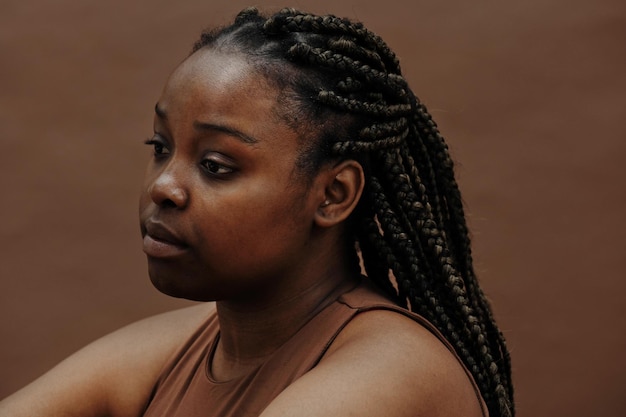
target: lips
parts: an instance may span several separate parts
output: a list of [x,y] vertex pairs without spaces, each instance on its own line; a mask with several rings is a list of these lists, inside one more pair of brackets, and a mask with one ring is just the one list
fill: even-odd
[[143,249],[147,256],[154,258],[174,258],[180,256],[189,249],[183,240],[162,223],[151,221],[150,220],[145,222],[143,226],[144,230]]

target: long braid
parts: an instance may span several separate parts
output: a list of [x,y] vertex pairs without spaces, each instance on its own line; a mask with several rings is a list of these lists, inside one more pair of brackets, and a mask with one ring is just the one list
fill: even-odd
[[[438,166],[448,168],[437,171],[434,177],[444,184],[444,188],[452,193],[452,198],[448,198],[448,209],[451,220],[450,224],[456,227],[450,231],[455,234],[454,242],[458,245],[457,252],[457,261],[463,269],[464,275],[472,277],[466,281],[473,308],[479,312],[481,316],[489,318],[485,321],[481,321],[482,331],[496,336],[491,350],[499,351],[503,362],[502,366],[506,369],[511,369],[510,355],[506,347],[506,343],[502,334],[496,325],[484,294],[478,285],[474,274],[469,235],[466,223],[462,201],[458,186],[453,174],[453,163],[449,156],[448,149],[437,128],[436,124],[428,113],[424,105],[418,102],[418,107],[417,117],[436,153],[432,155],[441,162]],[[511,374],[509,371],[503,383],[508,391],[513,392]]]
[[291,111],[310,114],[310,123],[320,124],[319,146],[323,158],[354,158],[362,162],[366,170],[366,189],[353,219],[355,239],[367,276],[400,304],[423,316],[435,325],[450,342],[474,377],[492,416],[514,416],[510,358],[504,339],[493,318],[490,306],[478,284],[473,267],[470,241],[462,201],[447,146],[426,108],[411,91],[401,72],[398,59],[382,39],[358,23],[332,16],[317,16],[286,9],[266,19],[254,9],[245,9],[236,19],[234,24],[220,31],[205,33],[194,46],[194,51],[206,45],[228,44],[243,52],[259,57],[265,71],[274,64],[279,70],[269,71],[271,79],[295,93],[298,101]]

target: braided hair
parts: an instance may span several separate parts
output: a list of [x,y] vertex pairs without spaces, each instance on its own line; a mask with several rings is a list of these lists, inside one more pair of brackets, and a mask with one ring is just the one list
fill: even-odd
[[245,54],[252,65],[277,86],[284,101],[283,116],[307,141],[299,161],[301,170],[312,173],[326,161],[351,158],[359,161],[365,169],[366,186],[359,205],[351,217],[352,242],[362,261],[367,276],[401,305],[423,316],[435,325],[450,342],[475,379],[492,416],[514,416],[510,358],[504,339],[495,322],[488,302],[479,286],[473,269],[470,243],[461,196],[455,178],[447,146],[426,108],[413,93],[401,73],[398,59],[382,39],[358,23],[333,16],[317,16],[285,8],[271,17],[264,17],[253,7],[239,13],[232,25],[216,30],[204,32],[194,46],[193,52],[206,46]]

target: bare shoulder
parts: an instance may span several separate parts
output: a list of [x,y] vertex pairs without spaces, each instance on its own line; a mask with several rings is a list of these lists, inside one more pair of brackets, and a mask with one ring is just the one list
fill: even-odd
[[[300,407],[299,416],[335,416],[346,415],[404,417],[423,416],[457,416],[482,417],[481,407],[473,386],[462,365],[440,340],[420,324],[407,317],[392,311],[375,310],[357,315],[339,335],[319,365],[285,390],[263,413],[262,417],[290,416],[296,405]],[[310,410],[303,414],[301,409]]]
[[142,346],[147,347],[152,345],[152,351],[158,352],[161,348],[154,346],[154,342],[163,342],[166,350],[171,349],[173,344],[175,349],[182,342],[181,338],[191,335],[207,318],[215,309],[214,303],[203,303],[197,305],[167,312],[146,318],[130,324],[96,341],[93,345],[104,344],[121,344],[120,353],[132,348],[126,344],[129,340],[133,340],[137,347]]
[[0,403],[0,416],[52,416],[56,415],[71,416],[139,416],[164,364],[184,342],[206,319],[214,308],[213,304],[202,304],[161,314],[133,323],[95,341],[69,357],[37,380]]

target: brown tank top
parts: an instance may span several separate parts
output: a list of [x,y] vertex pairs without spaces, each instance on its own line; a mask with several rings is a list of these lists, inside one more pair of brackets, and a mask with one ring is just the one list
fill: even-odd
[[[391,310],[411,318],[432,332],[454,355],[463,365],[450,344],[435,327],[422,317],[399,307],[379,294],[364,280],[356,288],[344,294],[316,315],[285,343],[263,364],[248,374],[228,381],[216,381],[211,376],[210,365],[219,337],[219,327],[217,316],[214,312],[168,362],[156,384],[150,401],[143,417],[257,417],[275,397],[298,378],[317,365],[340,331],[358,314],[373,310]],[[467,368],[463,366],[473,386],[482,408],[483,415],[487,416],[486,407],[474,380]]]

